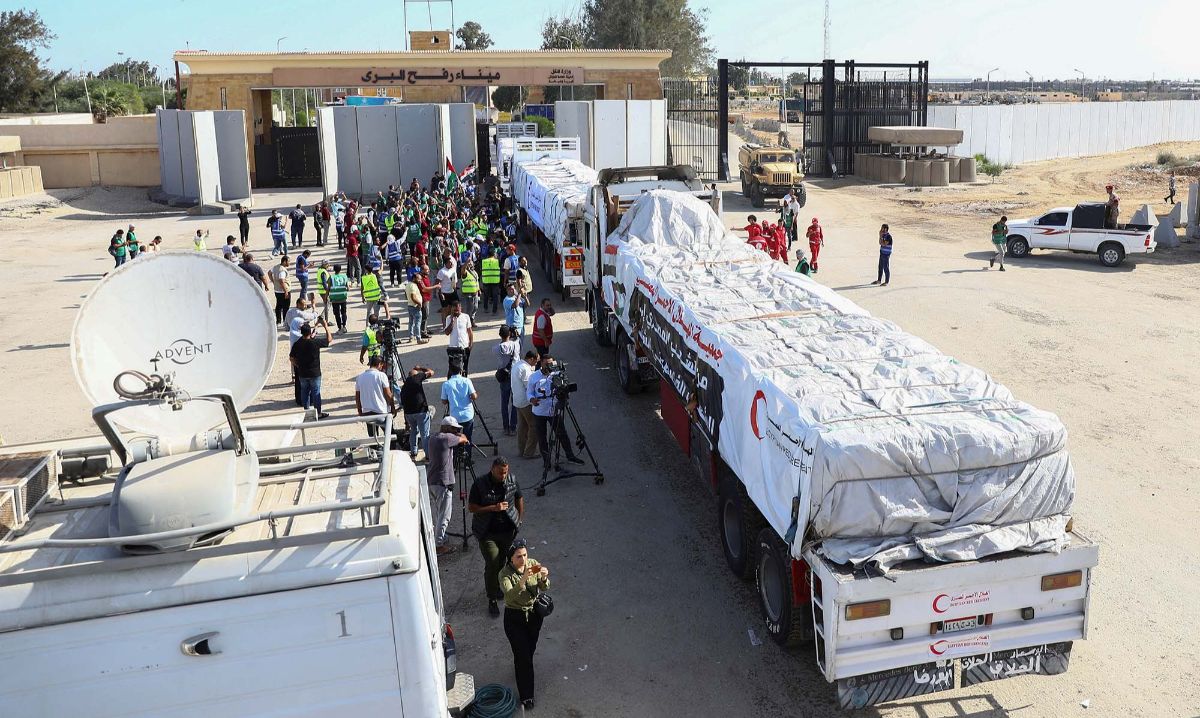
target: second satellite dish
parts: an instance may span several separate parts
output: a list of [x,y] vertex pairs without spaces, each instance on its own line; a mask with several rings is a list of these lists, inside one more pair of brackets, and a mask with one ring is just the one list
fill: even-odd
[[[244,409],[263,388],[274,362],[277,342],[273,314],[261,287],[233,262],[200,252],[170,251],[137,258],[104,278],[82,304],[72,332],[71,353],[77,381],[94,407],[119,400],[112,380],[125,370],[175,375],[175,385],[194,396],[220,389],[230,391],[239,410]],[[114,423],[135,432],[166,438],[185,438],[225,422],[221,406],[208,402],[189,402],[178,412],[165,405],[127,408],[113,415]]]

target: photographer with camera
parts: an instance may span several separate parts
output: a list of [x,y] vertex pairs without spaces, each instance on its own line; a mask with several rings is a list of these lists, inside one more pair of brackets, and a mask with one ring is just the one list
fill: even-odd
[[457,363],[461,365],[464,375],[469,374],[469,363],[473,341],[473,324],[470,316],[463,313],[461,303],[456,299],[449,305],[450,313],[445,320],[444,329],[444,334],[448,336],[447,355],[449,364]]
[[472,534],[477,538],[481,553],[485,561],[484,578],[489,614],[494,617],[500,616],[498,602],[505,597],[500,585],[499,575],[505,561],[507,549],[512,545],[524,516],[525,509],[522,491],[510,469],[507,459],[496,456],[488,473],[476,478],[470,490],[467,509],[472,515]]
[[499,330],[500,343],[494,347],[493,352],[497,365],[495,377],[500,386],[500,405],[503,424],[504,434],[510,436],[516,434],[517,422],[517,411],[513,404],[513,400],[511,380],[511,371],[515,362],[519,359],[521,346],[520,341],[512,327],[503,324]]
[[428,404],[423,384],[435,374],[432,369],[418,365],[412,367],[405,378],[400,389],[400,401],[410,440],[410,458],[415,462],[417,458],[418,448],[424,450],[426,460],[429,460],[430,424],[432,411]]
[[556,361],[549,353],[541,355],[540,370],[531,376],[527,388],[528,397],[533,407],[539,450],[543,460],[544,471],[550,471],[552,459],[548,440],[550,431],[554,432],[560,446],[566,455],[568,463],[583,465],[584,461],[575,455],[572,440],[564,425],[563,418],[557,409],[568,389],[565,385],[565,379],[557,369]]
[[452,360],[449,365],[449,377],[442,385],[440,395],[447,415],[453,416],[462,426],[463,432],[468,438],[472,437],[475,414],[474,402],[478,397],[476,390],[471,380],[463,374],[461,366]]
[[549,589],[548,569],[528,555],[528,545],[524,539],[516,539],[508,549],[506,563],[500,573],[499,580],[505,603],[504,618],[504,630],[512,649],[519,696],[524,710],[531,710],[534,706],[534,674],[533,659],[543,622],[543,614],[535,609],[535,602],[540,594]]
[[430,493],[430,501],[437,555],[443,555],[455,552],[455,547],[447,543],[447,534],[452,514],[455,478],[454,451],[459,447],[469,444],[468,438],[460,433],[463,427],[451,416],[444,416],[441,421],[439,433],[429,438],[427,458],[427,481]]
[[516,440],[520,458],[530,459],[539,457],[535,416],[527,389],[531,376],[535,373],[538,362],[537,351],[527,350],[521,360],[514,362],[511,368],[511,393],[512,403],[517,412]]
[[[355,401],[358,416],[392,414],[396,414],[396,407],[389,380],[382,370],[384,365],[382,357],[377,355],[370,358],[368,369],[355,377]],[[376,437],[384,426],[380,424],[367,424],[368,436]]]
[[360,364],[364,363],[365,359],[369,357],[373,359],[382,356],[382,349],[379,342],[378,335],[378,318],[376,314],[370,313],[367,318],[368,325],[363,333],[359,357]]

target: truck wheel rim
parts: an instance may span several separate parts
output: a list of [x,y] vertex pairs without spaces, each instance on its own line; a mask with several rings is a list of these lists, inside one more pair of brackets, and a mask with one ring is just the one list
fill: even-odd
[[1110,264],[1115,264],[1118,258],[1118,253],[1114,250],[1110,249],[1105,251],[1104,256],[1105,261]]
[[737,506],[732,500],[725,500],[722,509],[723,514],[722,527],[726,546],[732,556],[739,559],[742,555],[742,543],[739,524],[740,518]]
[[760,590],[762,606],[769,619],[774,622],[778,622],[782,614],[783,604],[783,593],[784,583],[777,562],[769,555],[764,553],[760,560],[759,572],[760,576]]

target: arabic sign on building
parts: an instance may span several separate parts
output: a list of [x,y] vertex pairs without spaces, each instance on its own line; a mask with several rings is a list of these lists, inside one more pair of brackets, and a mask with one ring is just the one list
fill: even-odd
[[273,84],[278,87],[329,87],[466,85],[470,86],[505,85],[540,86],[553,85],[576,85],[584,83],[584,68],[452,68],[448,67],[426,68],[372,67],[363,69],[319,68],[278,68],[273,71]]

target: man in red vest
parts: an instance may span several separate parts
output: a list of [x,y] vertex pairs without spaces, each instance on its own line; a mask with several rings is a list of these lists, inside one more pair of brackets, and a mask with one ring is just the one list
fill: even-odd
[[555,311],[549,298],[543,298],[540,306],[533,317],[532,344],[540,357],[549,354],[553,338],[553,330],[552,317]]
[[761,228],[758,224],[756,218],[753,214],[748,217],[749,224],[742,228],[733,228],[735,229],[739,229],[748,233],[748,242],[751,242],[757,237],[761,235]]
[[823,236],[823,231],[816,217],[814,217],[811,224],[806,233],[810,245],[811,263],[811,269],[815,274],[818,270],[818,258],[821,247],[824,245]]

